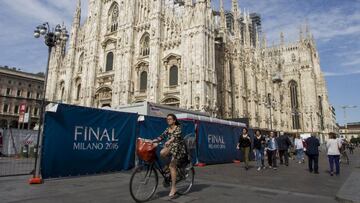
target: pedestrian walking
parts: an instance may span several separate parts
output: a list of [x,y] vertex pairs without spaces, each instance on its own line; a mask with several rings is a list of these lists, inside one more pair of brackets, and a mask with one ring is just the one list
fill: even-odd
[[284,160],[287,167],[289,164],[289,153],[288,151],[290,146],[292,146],[292,144],[289,138],[284,132],[280,132],[280,135],[277,139],[276,137],[278,147],[280,162],[280,164],[284,164]]
[[351,154],[355,153],[352,151],[354,151],[355,145],[352,143],[350,143],[348,149],[349,147],[349,153]]
[[265,141],[265,137],[261,135],[261,134],[260,130],[256,130],[255,133],[255,137],[253,143],[254,152],[256,161],[256,166],[258,171],[259,171],[263,168],[265,168],[264,163],[264,155]]
[[329,138],[330,138],[326,143],[328,159],[329,159],[330,175],[333,176],[334,174],[334,166],[335,164],[336,171],[336,175],[339,175],[340,173],[340,162],[339,164],[340,156],[341,142],[338,141],[335,133],[329,133]]
[[316,138],[315,134],[311,134],[311,137],[307,138],[305,142],[306,142],[306,154],[308,157],[308,165],[309,171],[310,173],[314,172],[315,174],[319,174],[318,166],[319,150],[320,143],[318,139]]
[[243,135],[240,135],[239,141],[237,145],[237,149],[240,149],[244,158],[245,165],[245,169],[248,170],[249,168],[249,156],[251,145],[251,139],[249,135],[248,134],[248,129],[246,128],[244,128],[242,134]]
[[266,150],[268,158],[268,162],[269,168],[273,168],[275,171],[277,168],[277,162],[276,158],[277,148],[277,143],[276,138],[274,134],[274,132],[270,132],[270,136],[266,144]]
[[301,135],[297,134],[295,139],[294,142],[295,150],[296,154],[296,158],[299,164],[302,163],[304,163],[304,148],[303,139],[299,136]]
[[[294,160],[296,159],[296,152],[294,147],[289,147],[289,151],[288,149],[289,155],[289,159]],[[294,142],[296,137],[296,135],[292,136],[289,136],[291,142],[291,146],[294,146]]]

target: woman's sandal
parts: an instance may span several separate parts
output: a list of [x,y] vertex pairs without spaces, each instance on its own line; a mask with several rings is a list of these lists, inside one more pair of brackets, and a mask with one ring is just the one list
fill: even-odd
[[169,198],[172,199],[174,199],[176,197],[177,193],[176,191],[174,194],[169,194]]

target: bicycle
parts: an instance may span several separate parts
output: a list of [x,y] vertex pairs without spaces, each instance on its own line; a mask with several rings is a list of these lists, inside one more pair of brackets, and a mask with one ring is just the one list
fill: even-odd
[[[171,176],[169,171],[164,171],[161,166],[160,161],[154,150],[153,159],[146,161],[142,161],[142,164],[136,167],[131,176],[129,185],[130,189],[130,193],[133,199],[137,202],[145,202],[150,200],[156,192],[159,182],[158,171],[164,179],[163,184],[164,187],[169,187],[171,184]],[[194,183],[195,171],[191,161],[191,154],[189,150],[192,141],[190,138],[186,144],[188,157],[183,163],[179,163],[177,169],[177,178],[176,185],[178,194],[181,195],[187,194],[191,189]],[[152,142],[145,139],[137,138],[144,142]]]
[[350,163],[350,161],[346,151],[346,148],[345,150],[341,150],[341,153],[339,162],[342,163],[349,165]]

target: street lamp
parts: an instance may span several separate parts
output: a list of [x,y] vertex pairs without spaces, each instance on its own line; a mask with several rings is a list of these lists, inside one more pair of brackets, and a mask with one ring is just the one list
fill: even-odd
[[37,26],[33,34],[35,38],[40,38],[42,35],[44,38],[44,42],[48,48],[48,53],[47,68],[46,66],[44,85],[42,97],[41,102],[40,112],[39,125],[37,141],[37,153],[35,153],[35,172],[32,179],[30,179],[30,183],[41,183],[40,174],[40,163],[41,159],[38,157],[41,157],[41,151],[40,149],[42,144],[43,126],[43,122],[45,114],[46,98],[45,99],[46,92],[48,73],[51,54],[53,47],[60,46],[64,45],[67,41],[69,37],[68,31],[64,25],[56,25],[54,29],[50,29],[50,25],[46,22],[41,25]]
[[266,98],[265,97],[263,103],[265,107],[269,109],[269,114],[270,118],[269,119],[270,124],[270,128],[271,132],[273,130],[272,123],[272,108],[275,108],[275,104],[276,102],[274,98],[272,97],[270,93],[269,93]]

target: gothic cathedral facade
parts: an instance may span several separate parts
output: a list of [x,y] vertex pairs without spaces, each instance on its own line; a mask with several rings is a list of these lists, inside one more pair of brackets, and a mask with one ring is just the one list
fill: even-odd
[[224,11],[223,0],[219,0],[220,10],[216,11],[211,8],[211,0],[89,0],[88,16],[81,26],[80,21],[81,9],[79,0],[73,21],[68,49],[65,44],[54,48],[51,56],[46,95],[48,100],[93,107],[116,107],[144,101],[176,106],[196,111],[204,111],[215,117],[226,118],[249,118],[250,127],[266,129],[282,130],[288,132],[330,132],[335,122],[331,113],[331,106],[328,101],[326,84],[320,68],[319,57],[314,39],[307,27],[299,31],[299,39],[292,43],[285,43],[283,33],[279,45],[268,46],[264,34],[261,30],[261,20],[258,14],[239,11],[238,0],[232,0],[231,11]]

